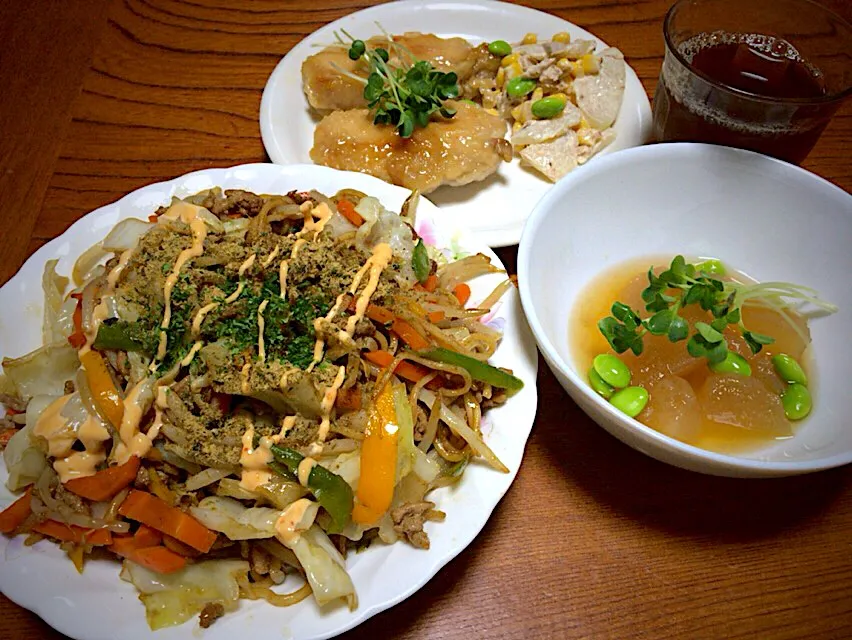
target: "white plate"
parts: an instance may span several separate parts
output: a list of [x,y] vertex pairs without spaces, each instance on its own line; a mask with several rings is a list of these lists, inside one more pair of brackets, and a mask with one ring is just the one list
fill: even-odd
[[[410,596],[467,546],[481,530],[518,471],[536,410],[536,350],[523,316],[514,287],[496,310],[494,321],[503,325],[504,338],[492,361],[501,366],[512,368],[526,386],[505,405],[487,414],[486,440],[511,471],[504,475],[478,463],[470,465],[457,489],[442,489],[430,495],[447,514],[446,522],[427,524],[432,546],[427,552],[404,544],[374,545],[362,554],[350,554],[346,565],[356,587],[361,604],[353,613],[344,607],[321,611],[312,598],[288,608],[276,608],[262,601],[241,601],[238,611],[225,616],[205,631],[199,628],[196,618],[181,626],[160,630],[154,635],[161,640],[181,638],[230,639],[240,637],[306,640],[333,637]],[[386,207],[398,211],[408,192],[366,175],[336,171],[325,167],[257,164],[199,171],[166,182],[146,186],[83,217],[58,238],[39,249],[0,291],[0,356],[18,356],[40,345],[42,299],[41,278],[44,261],[60,257],[58,272],[68,274],[75,258],[109,231],[121,218],[146,217],[173,196],[183,197],[214,186],[245,189],[260,193],[277,193],[314,188],[329,195],[347,186],[378,197]],[[95,640],[151,638],[143,608],[134,588],[118,578],[119,563],[105,560],[89,562],[81,576],[58,546],[46,540],[25,548],[22,535],[12,539],[0,535],[0,590],[15,602],[39,614],[49,625],[74,638]],[[424,238],[461,251],[486,253],[499,265],[498,256],[450,223],[447,216],[423,198],[418,213],[418,227]],[[472,282],[473,296],[482,299],[501,277],[493,275]],[[0,509],[14,499],[5,487],[7,476],[5,464],[0,463]]]
[[[353,13],[323,27],[303,40],[282,59],[269,78],[262,97],[260,112],[260,124],[263,143],[272,161],[279,164],[309,163],[315,126],[319,120],[310,108],[302,90],[301,65],[305,59],[319,50],[315,45],[334,43],[334,30],[346,29],[353,36],[365,39],[380,33],[377,22],[390,33],[409,31],[431,32],[443,37],[459,36],[475,43],[500,39],[517,42],[529,31],[544,37],[566,30],[573,39],[591,39],[597,42],[599,50],[608,46],[589,32],[558,17],[522,6],[488,0],[407,0],[381,5]],[[525,221],[535,204],[552,184],[532,171],[521,167],[516,157],[511,163],[504,163],[497,173],[484,181],[461,187],[443,187],[428,195],[430,199],[476,234],[486,244],[495,247],[518,244]],[[645,143],[649,139],[651,120],[650,104],[644,89],[634,71],[628,66],[623,104],[615,124],[617,140],[601,153],[606,154]]]

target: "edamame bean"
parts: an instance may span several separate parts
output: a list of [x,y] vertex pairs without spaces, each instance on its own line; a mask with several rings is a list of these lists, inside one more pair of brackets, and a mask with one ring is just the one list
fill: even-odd
[[508,81],[506,87],[506,91],[509,97],[514,98],[520,98],[532,92],[535,88],[537,84],[535,80],[517,76]]
[[697,271],[712,275],[717,275],[724,276],[726,273],[726,269],[724,265],[720,260],[714,259],[709,259],[699,264],[695,265]]
[[512,49],[511,45],[507,42],[503,40],[497,40],[490,42],[488,46],[488,50],[492,55],[503,57],[512,53]]
[[728,351],[724,360],[718,363],[709,365],[709,368],[716,373],[727,373],[745,376],[752,376],[752,371],[750,365],[744,357],[734,352]]
[[630,384],[631,376],[630,370],[624,362],[614,355],[610,354],[600,354],[593,359],[593,368],[605,382],[613,387],[618,388],[626,387]]
[[807,387],[798,383],[793,383],[786,388],[781,397],[782,403],[786,417],[790,420],[796,421],[804,418],[811,412],[812,406],[812,397]]
[[560,96],[549,96],[532,103],[531,107],[531,111],[536,118],[547,119],[558,116],[564,109],[566,105],[565,99]]
[[615,407],[630,417],[636,417],[645,407],[649,399],[649,394],[644,388],[636,386],[631,386],[620,390],[614,393],[609,402]]
[[604,381],[593,367],[588,371],[588,377],[590,385],[594,391],[604,398],[609,399],[615,392],[615,388]]
[[802,368],[796,360],[787,354],[780,353],[772,357],[772,363],[776,372],[782,380],[788,383],[797,383],[806,386],[808,385],[807,377]]

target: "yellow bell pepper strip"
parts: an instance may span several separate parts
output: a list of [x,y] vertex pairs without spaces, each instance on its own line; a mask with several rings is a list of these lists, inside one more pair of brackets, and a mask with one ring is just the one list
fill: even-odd
[[351,516],[355,522],[364,525],[373,525],[390,507],[394,492],[399,430],[397,423],[392,386],[386,383],[370,411],[365,436],[361,450],[361,472],[356,495],[357,499]]
[[104,359],[97,351],[89,350],[80,356],[81,363],[85,369],[86,377],[94,401],[101,414],[110,422],[115,429],[120,429],[124,411],[124,406],[119,392],[110,374]]

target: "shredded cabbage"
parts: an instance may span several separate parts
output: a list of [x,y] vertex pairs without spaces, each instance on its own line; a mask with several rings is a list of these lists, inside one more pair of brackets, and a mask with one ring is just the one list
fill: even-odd
[[51,344],[65,339],[69,334],[62,334],[58,321],[63,304],[63,294],[69,282],[68,278],[57,274],[56,267],[58,260],[53,259],[46,262],[42,279],[42,287],[44,295],[44,308],[42,330],[42,344]]
[[346,600],[351,611],[357,607],[357,597],[353,583],[345,570],[345,561],[323,530],[318,525],[313,525],[303,532],[293,544],[288,546],[292,549],[303,568],[317,603],[321,606],[341,598]]
[[200,501],[198,506],[190,508],[191,514],[208,528],[223,533],[231,540],[241,540],[269,538],[275,536],[275,523],[281,513],[279,510],[265,507],[246,508],[236,499],[220,496],[209,496]]
[[136,218],[127,218],[119,222],[111,230],[101,243],[102,248],[107,251],[118,253],[136,247],[140,237],[153,227],[153,224]]
[[7,483],[8,490],[15,492],[36,481],[47,466],[47,460],[44,453],[37,447],[32,436],[32,432],[39,417],[47,406],[51,404],[59,396],[39,395],[31,398],[26,411],[26,425],[11,437],[3,453],[3,457],[9,474]]
[[247,579],[249,564],[242,560],[210,560],[188,565],[180,571],[170,574],[155,573],[129,561],[125,562],[121,578],[131,583],[141,592],[139,597],[145,606],[147,620],[152,630],[180,624],[197,614],[209,603],[222,603],[226,612],[236,609],[240,593],[238,579]]
[[67,342],[48,344],[19,358],[12,359],[4,358],[2,364],[4,371],[14,386],[17,393],[24,401],[38,395],[60,396],[64,394],[65,382],[74,378],[76,372],[80,365],[76,349],[72,347]]

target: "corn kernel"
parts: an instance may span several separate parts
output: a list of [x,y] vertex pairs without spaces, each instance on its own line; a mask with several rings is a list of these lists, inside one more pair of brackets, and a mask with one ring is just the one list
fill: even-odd
[[575,78],[583,77],[585,75],[582,61],[577,60],[572,62],[571,67],[571,72]]
[[521,105],[519,105],[513,108],[512,107],[511,114],[512,118],[517,121],[520,120],[521,116]]
[[537,44],[537,34],[530,32],[525,35],[522,40],[522,44],[524,45]]
[[522,128],[523,124],[517,121],[513,123],[512,128],[512,132],[516,132]]
[[541,99],[544,97],[544,92],[542,88],[541,87],[537,87],[533,92],[530,100],[534,102]]
[[488,108],[484,110],[491,115],[495,116],[499,116],[499,112],[496,109],[492,108]]
[[559,58],[556,63],[559,69],[563,71],[567,71],[571,70],[572,66],[572,61],[567,58]]
[[568,97],[565,93],[561,92],[556,92],[558,93],[551,94],[551,96],[550,97],[559,99],[563,101],[566,105],[568,101]]
[[578,142],[583,145],[590,146],[594,146],[597,142],[596,137],[596,133],[593,129],[587,128],[580,128],[577,132]]
[[515,62],[509,66],[506,70],[507,78],[513,78],[522,75],[522,69],[519,63]]
[[578,125],[578,129],[580,129],[589,128],[589,124],[587,120],[582,115],[580,121]]
[[570,34],[566,32],[559,32],[554,34],[551,41],[562,43],[566,43],[566,44],[570,42]]
[[498,88],[502,88],[505,82],[505,70],[501,67],[497,72],[495,81]]
[[519,60],[519,54],[515,53],[509,55],[502,58],[501,61],[501,67],[507,67],[514,63],[517,63]]
[[582,64],[583,72],[587,74],[597,73],[599,70],[599,66],[597,58],[592,54],[586,54],[581,57],[579,62]]

